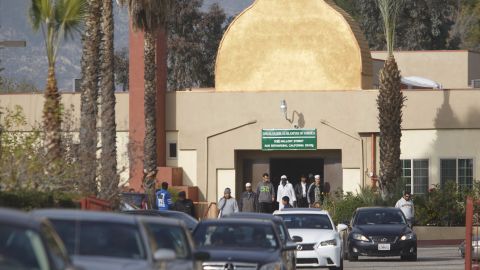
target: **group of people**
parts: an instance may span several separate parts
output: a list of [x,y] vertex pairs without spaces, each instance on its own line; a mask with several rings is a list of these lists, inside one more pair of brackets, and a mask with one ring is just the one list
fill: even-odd
[[176,211],[183,212],[195,218],[195,212],[194,205],[192,200],[186,198],[186,193],[183,191],[179,191],[177,200],[173,203],[172,197],[168,189],[168,183],[164,181],[161,185],[161,189],[157,190],[155,194],[156,196],[156,208],[159,210],[171,210]]
[[237,212],[249,212],[272,213],[274,209],[275,201],[279,204],[278,210],[295,207],[303,208],[312,207],[321,207],[324,197],[324,187],[321,181],[321,175],[310,176],[315,179],[313,183],[308,183],[306,175],[302,175],[299,182],[294,186],[289,182],[287,175],[282,175],[280,179],[280,183],[277,190],[275,190],[268,173],[264,173],[261,181],[254,192],[251,183],[246,183],[244,191],[238,201],[232,197],[230,188],[226,188],[224,192],[224,196],[220,199],[217,206],[219,210],[219,217],[225,216]]

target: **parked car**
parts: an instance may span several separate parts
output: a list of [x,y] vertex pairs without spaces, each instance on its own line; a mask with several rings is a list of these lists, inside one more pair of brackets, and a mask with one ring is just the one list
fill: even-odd
[[353,261],[358,260],[358,256],[373,256],[377,257],[400,256],[402,260],[417,260],[417,237],[414,231],[408,225],[405,217],[400,209],[392,207],[366,207],[364,208],[358,208],[354,213],[350,224],[348,237],[346,241],[348,260]]
[[[472,259],[480,259],[480,236],[473,236],[472,239]],[[465,239],[459,246],[459,253],[463,259],[464,257],[465,259]]]
[[[313,208],[309,209],[295,208],[290,208],[279,211],[275,211],[274,215],[281,217],[285,223],[290,234],[296,236],[300,236],[304,240],[298,245],[297,258],[297,267],[327,267],[330,269],[343,270],[343,242],[328,212]],[[344,230],[348,229],[346,225],[340,224],[338,230]]]
[[60,238],[47,220],[33,217],[25,213],[19,211],[2,208],[0,208],[0,269],[5,270],[30,269],[43,270],[68,270],[75,269]]
[[122,211],[122,213],[128,214],[141,215],[152,216],[156,216],[172,218],[180,220],[182,220],[190,231],[194,230],[198,223],[198,221],[189,215],[185,213],[177,211],[162,210],[162,211],[152,209],[148,210],[142,210],[138,209],[140,210],[134,210]]
[[270,270],[274,269],[291,270],[295,269],[295,261],[288,261],[288,256],[289,252],[296,249],[296,244],[287,245],[283,245],[276,226],[269,220],[227,218],[225,219],[201,221],[193,233],[196,246],[200,250],[208,252],[211,256],[209,260],[203,263],[203,269],[231,269],[254,270]]
[[130,269],[157,269],[161,264],[166,265],[167,269],[195,269],[196,260],[209,258],[207,253],[195,253],[193,249],[193,242],[190,235],[182,221],[172,219],[153,217],[127,215],[103,212],[68,210],[51,210],[39,210],[33,211],[33,215],[48,218],[53,224],[58,233],[63,240],[73,260],[74,264],[82,267],[87,270]]

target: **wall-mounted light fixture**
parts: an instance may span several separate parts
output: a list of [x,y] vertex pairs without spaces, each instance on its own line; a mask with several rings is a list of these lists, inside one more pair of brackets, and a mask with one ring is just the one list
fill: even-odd
[[297,115],[297,123],[292,126],[297,129],[299,128],[303,128],[305,124],[305,121],[302,113],[300,113],[295,110],[292,113],[292,117],[290,118],[288,118],[288,110],[287,103],[283,98],[280,103],[280,110],[283,115],[284,115],[285,119],[286,120],[291,124],[293,124],[294,123],[295,115]]

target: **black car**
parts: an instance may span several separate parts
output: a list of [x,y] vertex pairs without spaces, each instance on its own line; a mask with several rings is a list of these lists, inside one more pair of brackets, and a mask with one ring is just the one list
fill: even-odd
[[61,270],[74,269],[62,242],[49,222],[45,219],[33,217],[25,213],[18,211],[0,208],[0,269],[5,270],[27,269],[50,270]]
[[190,231],[194,230],[198,223],[198,221],[189,215],[185,213],[177,211],[161,210],[163,211],[151,209],[149,210],[130,210],[122,211],[122,213],[129,214],[139,215],[154,216],[158,216],[172,218],[180,220],[182,220]]
[[207,220],[200,222],[194,232],[194,240],[196,245],[199,250],[208,252],[211,258],[203,263],[203,269],[224,269],[267,270],[274,269],[291,270],[295,270],[295,261],[289,261],[288,253],[296,249],[296,244],[290,244],[284,245],[279,235],[277,228],[273,222],[269,220],[226,218],[228,219],[211,220]]
[[355,212],[350,223],[349,232],[346,245],[347,257],[350,261],[354,261],[358,260],[358,256],[372,256],[377,257],[400,256],[402,260],[417,260],[417,238],[415,233],[408,225],[405,217],[400,209],[391,207],[367,207],[363,208],[358,208]]

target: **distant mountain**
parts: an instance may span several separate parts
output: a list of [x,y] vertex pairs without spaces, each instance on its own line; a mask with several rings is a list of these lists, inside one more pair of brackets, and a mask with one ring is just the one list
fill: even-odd
[[[43,39],[41,32],[34,33],[29,22],[28,11],[31,1],[29,0],[0,0],[0,40],[27,40],[27,48],[4,48],[0,50],[1,67],[5,68],[1,75],[21,81],[30,82],[40,89],[43,89],[46,83],[47,71],[47,63]],[[80,78],[80,61],[82,53],[81,38],[79,34],[74,39],[63,42],[57,58],[56,71],[59,90],[72,91],[73,78]],[[115,48],[120,49],[128,46],[128,11],[124,8],[120,8],[115,5]],[[204,0],[204,9],[208,9],[208,7],[214,3],[218,3],[224,9],[228,16],[234,16],[251,4],[254,0]]]

